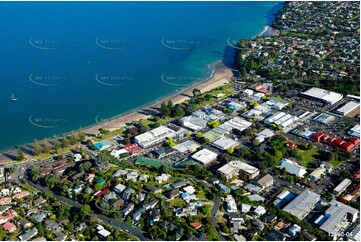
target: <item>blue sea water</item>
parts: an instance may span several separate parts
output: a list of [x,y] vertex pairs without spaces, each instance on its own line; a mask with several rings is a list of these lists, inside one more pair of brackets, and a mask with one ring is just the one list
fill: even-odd
[[[234,41],[255,36],[272,20],[272,16],[283,4],[275,2],[0,2],[0,108],[1,112],[0,125],[0,150],[41,139],[91,125],[97,121],[107,119],[145,104],[179,89],[181,85],[193,82],[209,76],[213,70],[211,64],[218,60],[223,60],[228,64],[232,63],[234,50],[227,45],[227,39]],[[12,94],[17,98],[17,102],[9,101]],[[162,81],[162,78],[176,85],[170,85]]]

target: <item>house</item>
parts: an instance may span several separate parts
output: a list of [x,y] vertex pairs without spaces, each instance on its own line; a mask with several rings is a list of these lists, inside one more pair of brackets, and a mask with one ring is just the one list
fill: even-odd
[[61,230],[57,230],[52,234],[54,234],[56,241],[65,241],[67,237],[66,233],[65,235]]
[[154,222],[159,222],[160,220],[160,216],[161,218],[160,213],[160,209],[157,209],[153,208],[150,213],[151,222],[152,220],[154,224]]
[[85,171],[83,171],[81,172],[76,174],[70,177],[71,182],[72,181],[75,181],[80,178],[85,174]]
[[165,196],[169,199],[173,199],[181,194],[181,192],[179,190],[175,189],[172,190],[167,192],[166,192]]
[[155,198],[152,198],[150,199],[143,204],[143,208],[147,210],[152,209],[158,204],[159,200]]
[[246,204],[241,204],[241,212],[244,213],[248,213],[252,207],[250,206],[252,205]]
[[191,208],[184,208],[182,209],[178,209],[175,214],[175,216],[180,217],[196,216],[197,216],[197,209]]
[[43,211],[31,217],[35,220],[35,221],[39,223],[43,221],[44,219],[50,215],[51,214],[47,211]]
[[14,224],[10,222],[6,222],[3,226],[3,230],[8,233],[12,233],[16,231],[17,229],[17,228]]
[[162,193],[162,189],[151,185],[146,186],[144,189],[144,190],[148,192],[153,192],[155,194]]
[[124,206],[125,202],[123,199],[119,199],[117,200],[112,204],[113,208],[118,208]]
[[27,220],[23,218],[22,218],[16,223],[19,225],[24,229],[25,228],[27,228],[31,226],[32,224]]
[[106,188],[102,190],[95,193],[94,196],[97,196],[95,197],[99,198],[106,194],[110,191],[109,188]]
[[284,241],[290,237],[288,236],[287,235],[283,233],[278,230],[274,229],[272,229],[266,233],[265,236],[266,241]]
[[106,239],[110,234],[111,236],[111,232],[110,232],[103,227],[104,226],[99,225],[95,228],[98,230],[97,233],[100,237],[102,239]]
[[40,198],[33,200],[33,203],[34,207],[41,207],[41,205],[42,205],[47,202],[46,201],[44,198],[40,197]]
[[75,230],[79,232],[83,230],[87,227],[86,223],[82,222],[80,223],[79,224],[79,225],[75,227]]
[[145,200],[146,196],[146,194],[144,193],[137,193],[135,196],[136,199],[141,202]]
[[252,221],[252,225],[256,228],[261,231],[265,228],[265,226],[263,222],[257,219],[256,219]]
[[124,209],[120,211],[122,212],[121,213],[125,216],[127,216],[132,210],[133,212],[134,206],[134,204],[132,203],[128,203]]
[[170,232],[177,228],[176,225],[173,224],[173,223],[166,221],[162,222],[161,221],[160,226],[161,228],[168,233],[169,232]]
[[128,201],[133,193],[135,192],[135,190],[131,188],[127,188],[124,192],[122,198],[124,201]]
[[148,182],[149,178],[150,177],[146,174],[143,174],[139,176],[139,181],[142,182],[146,182],[144,183]]
[[238,233],[241,228],[245,222],[243,216],[236,214],[229,214],[229,223],[231,232],[235,234]]
[[228,195],[227,196],[225,200],[227,204],[227,212],[231,213],[235,213],[238,212],[237,205],[233,197],[234,196]]
[[48,230],[54,230],[58,228],[59,226],[57,222],[53,220],[48,219],[44,221],[44,228]]
[[181,227],[180,229],[177,229],[173,234],[172,236],[171,234],[171,240],[174,241],[179,241],[184,235],[184,231]]
[[265,174],[265,175],[261,177],[261,178],[256,181],[256,185],[257,185],[263,189],[265,189],[272,186],[274,182],[274,180],[272,176],[268,174]]
[[139,221],[143,213],[144,211],[145,213],[145,209],[143,208],[139,208],[139,209],[135,211],[135,212],[131,214],[132,219],[135,221]]
[[155,181],[158,183],[162,183],[168,181],[171,176],[167,174],[163,174],[165,173],[161,174],[160,176],[155,177]]
[[274,214],[270,214],[268,215],[263,217],[262,220],[264,223],[270,224],[274,223],[277,219],[277,216]]
[[119,184],[115,186],[113,190],[117,193],[120,194],[126,189],[126,185],[125,187],[123,184]]
[[132,171],[128,173],[127,173],[126,177],[126,181],[131,180],[133,181],[137,181],[138,176],[139,176],[137,171]]
[[196,190],[195,189],[193,186],[188,186],[182,189],[184,190],[184,191],[189,194],[194,194]]
[[12,202],[12,198],[10,197],[3,197],[5,198],[1,198],[0,201],[0,205],[11,204]]
[[297,234],[301,232],[301,227],[296,224],[294,224],[294,225],[290,227],[288,231],[289,235],[293,236],[291,237],[296,237]]
[[308,241],[315,241],[318,239],[306,229],[305,228],[302,232],[302,234],[305,240]]
[[36,227],[32,227],[34,228],[29,229],[22,234],[18,236],[21,241],[27,241],[34,237],[38,234],[38,229]]
[[115,192],[111,192],[107,193],[106,195],[104,195],[103,199],[106,201],[108,201],[116,198],[117,197]]
[[25,197],[29,195],[29,192],[25,191],[23,191],[21,192],[16,194],[12,196],[13,199],[20,200]]
[[258,217],[260,217],[266,213],[266,209],[262,206],[258,205],[260,206],[256,207],[255,211],[254,209],[254,214]]
[[326,171],[326,169],[324,168],[318,168],[314,170],[309,176],[310,179],[314,181],[319,180]]
[[170,185],[173,189],[177,189],[187,185],[188,183],[188,181],[182,180],[181,181],[177,181],[173,183]]
[[195,222],[188,223],[193,227],[193,228],[197,230],[197,229],[201,228],[203,224],[201,222],[197,221]]

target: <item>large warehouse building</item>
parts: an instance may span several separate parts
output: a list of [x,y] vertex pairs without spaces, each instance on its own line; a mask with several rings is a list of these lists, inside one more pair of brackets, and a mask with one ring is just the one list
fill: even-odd
[[337,240],[343,233],[346,229],[350,227],[351,224],[357,220],[358,214],[358,210],[342,203],[335,200],[330,201],[330,206],[325,212],[325,214],[320,216],[319,220],[317,224],[320,225],[320,229],[324,231],[330,235],[334,239],[332,240]]
[[320,195],[311,191],[307,190],[305,190],[287,205],[283,210],[295,216],[299,219],[302,220],[313,210],[315,206],[320,200]]
[[301,93],[302,96],[318,101],[328,104],[332,105],[340,101],[343,97],[343,95],[342,94],[330,91],[315,87],[312,87],[306,91]]

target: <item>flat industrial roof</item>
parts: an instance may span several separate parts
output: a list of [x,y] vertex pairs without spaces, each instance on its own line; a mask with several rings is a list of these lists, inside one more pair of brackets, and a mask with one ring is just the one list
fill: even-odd
[[310,211],[307,211],[313,209],[314,205],[320,200],[320,195],[309,190],[306,190],[300,194],[286,206],[283,210],[299,218],[300,219],[302,219],[307,216]]

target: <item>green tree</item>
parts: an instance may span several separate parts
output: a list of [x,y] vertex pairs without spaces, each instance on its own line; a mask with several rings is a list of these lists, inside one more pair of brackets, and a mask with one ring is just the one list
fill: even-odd
[[71,131],[70,136],[69,143],[72,145],[76,144],[78,141],[78,139],[74,132],[75,131]]
[[171,109],[170,111],[166,103],[164,101],[161,103],[160,112],[160,117],[162,117],[162,118],[170,116]]
[[56,151],[60,149],[61,145],[57,136],[55,135],[54,134],[53,139],[52,141],[54,150]]
[[83,220],[88,213],[89,215],[89,213],[91,210],[90,206],[88,204],[84,204],[81,209],[80,212],[80,213],[82,217]]
[[61,144],[62,148],[67,148],[68,147],[70,143],[69,144],[69,140],[65,134],[62,135],[62,140]]
[[78,132],[78,138],[80,142],[81,140],[81,142],[85,140],[85,135],[81,127]]
[[36,138],[33,142],[33,154],[36,156],[40,154],[41,154],[42,149],[40,144],[38,140]]
[[45,138],[42,143],[42,148],[43,146],[42,152],[44,153],[48,153],[50,152],[52,147],[51,146],[50,142]]
[[17,161],[21,161],[25,159],[25,155],[23,151],[22,151],[20,147],[18,147],[17,151],[17,155],[16,159]]

